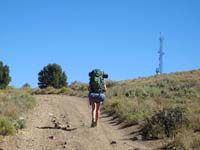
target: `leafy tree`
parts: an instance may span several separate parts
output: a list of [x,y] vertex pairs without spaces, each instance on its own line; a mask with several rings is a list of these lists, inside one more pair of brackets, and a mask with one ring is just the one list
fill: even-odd
[[3,89],[7,87],[11,80],[11,77],[9,75],[9,68],[6,64],[5,66],[1,60],[0,63],[0,89]]
[[45,88],[49,86],[53,86],[51,87],[57,88],[66,87],[67,85],[67,77],[65,72],[63,72],[61,66],[57,64],[49,64],[43,68],[38,74],[38,78],[39,82],[38,84],[40,88]]

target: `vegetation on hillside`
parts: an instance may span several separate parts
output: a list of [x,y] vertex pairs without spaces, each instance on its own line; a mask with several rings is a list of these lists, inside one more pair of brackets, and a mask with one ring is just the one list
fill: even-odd
[[16,130],[21,129],[25,127],[26,121],[24,117],[26,112],[35,105],[35,101],[34,97],[29,94],[25,89],[17,89],[10,87],[6,88],[8,89],[0,90],[0,135],[4,135],[3,136],[15,133]]
[[[200,141],[200,76],[200,70],[192,70],[192,71],[161,75],[144,78],[140,78],[132,80],[117,82],[113,83],[109,89],[107,93],[108,100],[106,102],[103,109],[105,112],[118,118],[119,122],[122,122],[128,125],[139,124],[141,130],[137,133],[142,135],[143,139],[147,140],[156,139],[171,139],[170,144],[167,145],[167,149],[172,149],[176,147],[176,149],[194,149],[193,147],[200,150],[200,144],[196,144]],[[183,142],[184,138],[183,137],[187,138],[187,142]],[[185,135],[183,135],[190,133],[192,137]]]
[[40,89],[41,88],[32,89],[32,93],[37,94],[60,94],[72,96],[85,97],[89,96],[88,95],[88,84],[76,81],[72,82],[68,87],[57,88],[53,88],[55,87],[50,86],[46,88]]

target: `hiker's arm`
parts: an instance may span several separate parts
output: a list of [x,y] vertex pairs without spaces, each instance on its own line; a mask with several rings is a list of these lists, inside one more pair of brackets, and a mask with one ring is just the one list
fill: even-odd
[[[90,85],[88,88],[89,94],[91,92]],[[91,101],[90,98],[88,99],[89,105],[91,105]]]
[[104,85],[105,93],[107,91],[107,87],[105,82],[104,80]]

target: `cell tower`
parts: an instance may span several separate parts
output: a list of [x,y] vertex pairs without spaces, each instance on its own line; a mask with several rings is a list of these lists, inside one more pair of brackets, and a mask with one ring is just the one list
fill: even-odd
[[159,37],[160,47],[158,52],[159,54],[159,66],[156,70],[156,74],[163,74],[163,54],[164,56],[163,48],[163,44],[164,38],[160,32],[160,39]]

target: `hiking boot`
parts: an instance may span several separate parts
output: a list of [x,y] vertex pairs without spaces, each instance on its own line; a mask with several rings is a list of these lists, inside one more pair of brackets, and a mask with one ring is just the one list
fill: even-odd
[[97,126],[97,122],[94,122],[94,127],[96,127]]
[[92,122],[91,127],[96,127],[97,125],[97,123],[93,121]]

